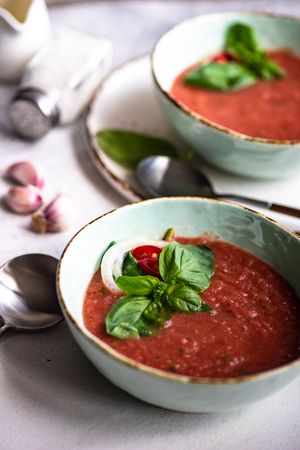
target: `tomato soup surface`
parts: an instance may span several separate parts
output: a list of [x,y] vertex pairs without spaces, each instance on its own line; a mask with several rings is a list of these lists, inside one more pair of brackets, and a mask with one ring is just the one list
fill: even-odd
[[98,270],[94,275],[88,287],[83,309],[84,324],[89,331],[120,353],[141,363],[170,372],[196,377],[211,377],[218,378],[238,376],[255,373],[276,367],[295,359],[300,355],[300,307],[297,297],[286,281],[266,263],[242,249],[225,242],[216,240],[212,241],[204,238],[177,238],[180,243],[197,245],[205,243],[213,251],[215,258],[215,271],[210,287],[201,294],[204,301],[214,308],[214,313],[173,313],[171,320],[153,336],[122,340],[109,336],[105,329],[105,318],[113,304],[119,297],[110,293],[104,286]]
[[218,125],[251,137],[265,138],[276,140],[300,140],[300,127],[299,123],[300,111],[300,58],[288,50],[277,50],[268,53],[271,59],[275,60],[285,71],[286,77],[270,81],[257,81],[254,85],[235,91],[223,92],[192,86],[183,81],[186,74],[199,67],[199,63],[188,68],[176,78],[171,89],[170,93],[179,103],[193,112]]

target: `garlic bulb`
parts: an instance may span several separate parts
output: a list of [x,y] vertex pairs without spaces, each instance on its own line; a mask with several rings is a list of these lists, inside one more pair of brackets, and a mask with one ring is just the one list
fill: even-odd
[[41,207],[43,203],[43,199],[41,194],[38,189],[32,186],[16,186],[10,188],[5,197],[5,200],[9,208],[13,211],[22,214],[31,213]]
[[40,189],[44,186],[44,178],[42,177],[40,169],[32,163],[28,161],[21,161],[16,163],[15,163],[8,167],[5,173],[6,176],[19,183],[24,186],[31,185],[36,187]]
[[52,200],[48,205],[42,208],[32,215],[32,219],[31,226],[33,230],[40,233],[53,232],[58,232],[62,231],[66,229],[71,225],[73,217],[73,209],[72,202],[69,196],[64,194],[60,194]]

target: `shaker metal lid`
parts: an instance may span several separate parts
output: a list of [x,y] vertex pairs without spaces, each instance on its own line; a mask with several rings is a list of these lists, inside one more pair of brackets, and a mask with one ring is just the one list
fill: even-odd
[[15,132],[22,137],[33,140],[41,137],[47,133],[59,120],[59,112],[54,97],[41,90],[33,88],[25,88],[18,91],[11,101],[9,107],[9,114],[12,126]]

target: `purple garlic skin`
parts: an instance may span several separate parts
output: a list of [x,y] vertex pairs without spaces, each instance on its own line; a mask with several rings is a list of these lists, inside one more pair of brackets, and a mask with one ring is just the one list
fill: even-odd
[[40,189],[44,186],[44,179],[39,168],[31,162],[27,161],[21,161],[16,163],[15,163],[8,167],[5,173],[6,176],[24,186],[30,185]]
[[68,195],[62,194],[58,194],[49,204],[35,212],[32,216],[31,226],[33,230],[39,233],[54,232],[58,232],[63,231],[70,227],[74,216],[73,211],[73,207],[71,199]]
[[5,197],[6,203],[11,210],[17,213],[22,214],[27,214],[31,213],[35,211],[42,206],[43,202],[43,198],[39,190],[32,186],[16,186],[10,188]]

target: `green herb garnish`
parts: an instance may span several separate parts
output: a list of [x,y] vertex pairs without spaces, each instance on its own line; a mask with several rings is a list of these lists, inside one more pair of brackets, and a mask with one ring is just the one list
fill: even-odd
[[248,25],[241,23],[235,23],[228,28],[225,37],[224,51],[233,57],[235,61],[223,62],[210,62],[201,66],[200,68],[187,74],[184,80],[189,84],[216,90],[227,91],[242,88],[250,85],[254,83],[259,79],[270,80],[284,76],[284,71],[278,64],[270,59],[266,53],[260,48],[256,34],[253,28]]
[[141,160],[147,157],[154,155],[176,156],[176,151],[173,145],[169,142],[163,139],[152,137],[145,134],[141,134],[125,130],[109,129],[104,129],[97,132],[96,137],[97,143],[108,157],[126,168],[134,169]]
[[137,261],[133,256],[131,252],[128,252],[124,259],[122,267],[122,274],[128,276],[132,276],[143,275],[143,273],[141,269],[139,269],[137,262]]
[[239,63],[235,62],[221,63],[214,62],[205,64],[195,71],[191,72],[185,77],[185,81],[188,83],[196,86],[205,87],[216,90],[221,90],[223,91],[245,87],[255,83],[258,78],[248,68]]
[[257,78],[262,79],[271,80],[274,78],[283,77],[284,72],[277,63],[271,60],[265,52],[261,49],[260,49],[257,37],[253,28],[246,24],[236,23],[231,26],[228,30],[225,39],[225,49],[255,74]]
[[159,279],[153,276],[147,275],[142,276],[120,276],[116,279],[116,283],[119,288],[123,291],[131,295],[150,295],[161,283]]
[[131,337],[137,337],[142,334],[149,334],[147,325],[145,325],[142,319],[142,315],[151,302],[150,299],[143,296],[124,296],[115,303],[106,318],[106,329],[107,333],[120,339],[125,339]]
[[125,263],[127,255],[123,265],[127,274],[117,277],[116,283],[127,295],[116,301],[106,318],[106,329],[107,333],[120,339],[132,338],[144,335],[152,335],[157,329],[162,327],[174,311],[183,312],[208,312],[213,309],[202,300],[199,294],[209,287],[214,270],[214,257],[212,251],[205,246],[183,245],[177,242],[173,241],[164,248],[159,257],[159,268],[161,279],[147,275],[130,275],[132,264],[130,260],[133,256],[129,256],[129,262]]
[[164,248],[160,256],[159,263],[160,274],[165,282],[169,284],[184,284],[201,293],[209,287],[214,267],[214,259],[212,251],[207,246],[182,245],[175,241],[173,241]]

